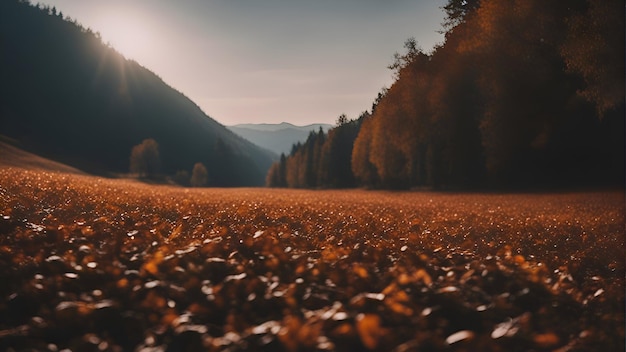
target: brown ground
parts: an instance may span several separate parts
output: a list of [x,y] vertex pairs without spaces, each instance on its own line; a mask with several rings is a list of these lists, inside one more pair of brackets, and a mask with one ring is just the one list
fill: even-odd
[[624,192],[506,195],[252,189],[187,189],[165,186],[150,186],[135,182],[5,167],[0,173],[0,350],[54,349],[91,350],[351,350],[409,351],[444,350],[547,351],[624,350]]

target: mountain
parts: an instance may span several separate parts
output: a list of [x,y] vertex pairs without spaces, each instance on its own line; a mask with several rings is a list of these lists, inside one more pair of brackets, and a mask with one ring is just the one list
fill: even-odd
[[98,34],[64,18],[54,10],[31,5],[20,0],[5,0],[0,3],[0,131],[5,135],[18,141],[26,150],[70,165],[89,172],[103,174],[128,172],[131,149],[145,139],[152,138],[158,143],[163,173],[170,176],[180,170],[190,171],[196,162],[202,162],[208,169],[210,186],[255,186],[263,184],[266,172],[275,156],[236,135],[208,116],[191,100],[165,83],[162,79],[136,62],[125,58],[115,50],[103,44]]
[[299,142],[304,144],[311,131],[317,132],[321,128],[326,132],[333,126],[329,124],[312,124],[304,126],[298,126],[284,122],[279,124],[240,124],[226,127],[233,132],[259,146],[269,150],[279,155],[282,153],[289,154],[293,145]]

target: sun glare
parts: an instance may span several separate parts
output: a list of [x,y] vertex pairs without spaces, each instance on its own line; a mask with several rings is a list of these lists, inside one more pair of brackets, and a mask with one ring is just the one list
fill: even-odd
[[105,43],[109,44],[127,58],[139,61],[144,58],[150,55],[154,47],[155,39],[154,29],[150,24],[150,22],[141,16],[137,16],[131,13],[122,13],[118,14],[110,14],[101,18],[100,32]]

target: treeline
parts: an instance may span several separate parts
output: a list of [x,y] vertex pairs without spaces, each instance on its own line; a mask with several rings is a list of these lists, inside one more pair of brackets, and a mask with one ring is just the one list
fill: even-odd
[[341,115],[338,119],[336,127],[330,130],[326,135],[321,127],[318,132],[311,131],[307,139],[304,143],[295,144],[288,156],[282,154],[279,161],[272,165],[267,175],[266,184],[271,187],[310,188],[326,187],[341,188],[353,187],[356,185],[350,163],[354,141],[357,136],[361,123],[369,115],[366,111],[358,120],[348,120],[345,115]]
[[[326,145],[342,126],[330,131],[327,139],[311,149],[308,141],[272,167],[268,179],[269,186],[308,187],[346,187],[351,185],[386,188],[430,187],[437,188],[469,188],[616,185],[624,185],[624,2],[616,0],[575,0],[571,1],[519,0],[478,0],[466,1],[450,0],[444,8],[447,13],[445,42],[429,53],[422,51],[413,39],[407,40],[404,54],[398,54],[390,67],[396,78],[395,82],[378,97],[371,112],[351,123],[358,131],[355,139],[350,133],[342,143],[350,143],[351,157],[349,161],[341,154],[342,165],[327,162],[309,163],[308,159],[316,149],[332,149]],[[312,183],[296,169],[318,177]],[[341,180],[319,177],[327,174],[343,175]],[[331,168],[345,168],[350,165],[350,173],[339,172]],[[289,181],[290,175],[298,175],[297,182]]]

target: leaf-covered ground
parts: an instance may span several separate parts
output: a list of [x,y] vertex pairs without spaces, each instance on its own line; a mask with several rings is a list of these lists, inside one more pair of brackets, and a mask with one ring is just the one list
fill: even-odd
[[551,351],[624,350],[624,192],[505,195],[251,189],[187,189],[73,175],[5,168],[0,170],[0,350],[57,350],[88,351],[111,350],[169,351],[186,350],[280,350],[478,351]]

